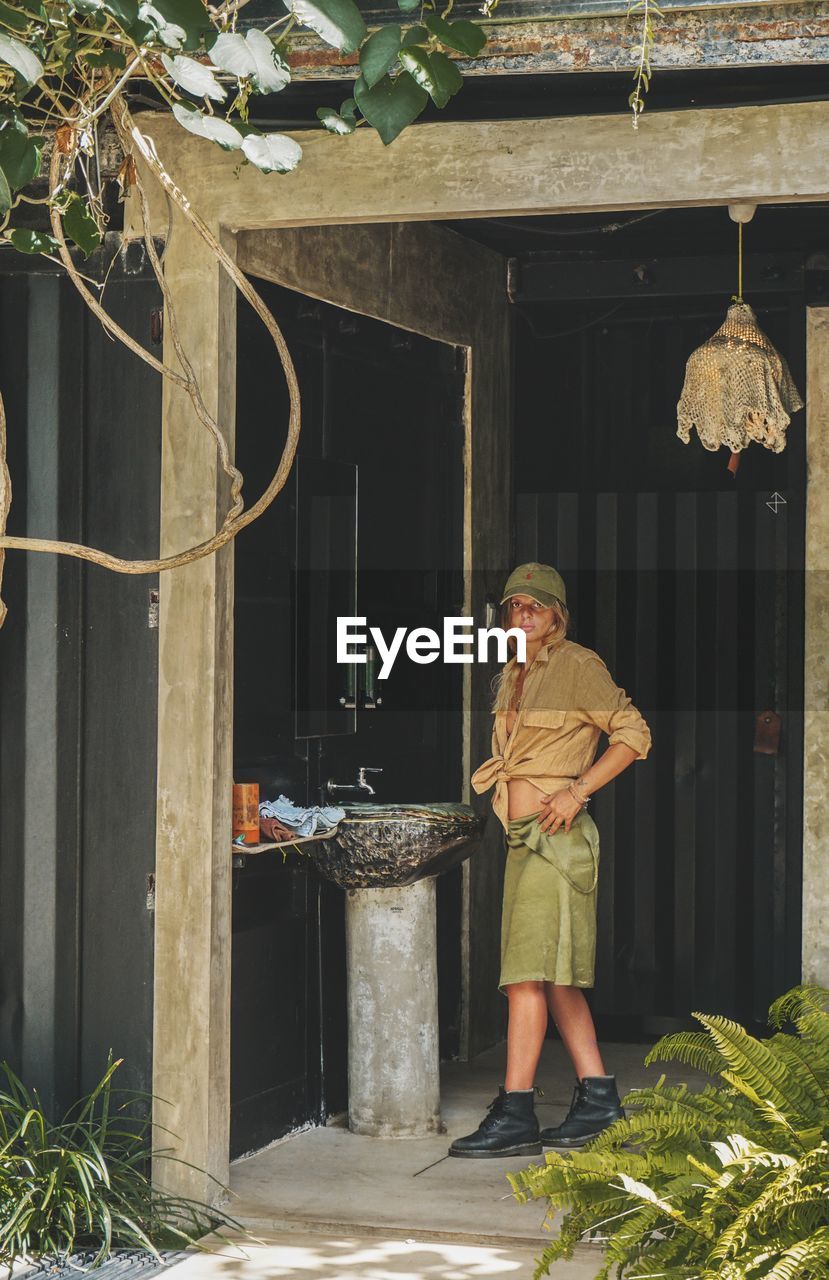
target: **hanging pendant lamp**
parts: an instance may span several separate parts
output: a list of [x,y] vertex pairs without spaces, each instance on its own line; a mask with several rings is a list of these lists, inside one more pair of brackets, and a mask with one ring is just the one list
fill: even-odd
[[[677,437],[689,444],[691,430],[695,428],[700,441],[707,450],[715,451],[725,444],[732,450],[727,469],[736,476],[740,452],[754,441],[775,452],[782,452],[786,443],[786,431],[793,413],[804,405],[787,363],[760,328],[755,313],[742,297],[742,243],[743,221],[749,221],[754,207],[743,205],[729,208],[738,223],[738,290],[719,329],[688,358],[682,395],[677,406],[678,420]],[[734,208],[743,216],[735,217]]]

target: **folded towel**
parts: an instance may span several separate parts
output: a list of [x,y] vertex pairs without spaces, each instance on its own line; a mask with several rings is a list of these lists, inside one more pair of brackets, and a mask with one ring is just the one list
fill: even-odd
[[264,840],[279,843],[296,839],[296,833],[275,818],[260,814],[259,818],[260,826],[260,833]]
[[260,803],[259,810],[260,817],[277,819],[282,825],[292,830],[299,836],[305,837],[317,834],[323,834],[332,829],[345,817],[345,810],[335,806],[313,806],[305,808],[296,805],[286,796],[280,795],[276,801],[265,801]]

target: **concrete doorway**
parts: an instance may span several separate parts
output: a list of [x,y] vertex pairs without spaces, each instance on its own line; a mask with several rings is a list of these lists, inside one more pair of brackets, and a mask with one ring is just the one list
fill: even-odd
[[[298,804],[332,804],[326,782],[353,783],[361,766],[379,770],[370,777],[379,804],[460,800],[463,793],[463,685],[460,666],[396,664],[375,699],[355,677],[354,697],[335,653],[336,616],[359,613],[391,637],[398,626],[442,626],[442,617],[460,612],[463,600],[464,423],[466,350],[260,280],[257,284],[283,329],[297,367],[303,399],[303,428],[299,454],[287,491],[235,544],[234,779],[259,782],[262,799],[287,794]],[[308,1123],[322,1123],[347,1108],[344,891],[321,877],[300,848],[234,858],[231,1023],[231,1158],[259,1148]],[[266,473],[273,461],[272,421],[288,415],[281,372],[257,318],[239,310],[236,463],[249,478]],[[460,867],[437,880],[441,1056],[458,1057],[462,1006],[461,935],[463,871]]]
[[[347,166],[325,138],[309,140],[302,169],[280,188],[279,208],[248,173],[235,178],[225,156],[185,137],[165,120],[153,120],[153,138],[180,186],[191,193],[201,211],[251,271],[263,227],[400,221],[389,231],[349,225],[347,252],[342,231],[319,243],[319,256],[349,258],[341,278],[386,320],[389,306],[422,294],[421,280],[402,270],[399,250],[416,231],[412,223],[447,218],[563,213],[724,204],[739,198],[771,203],[827,198],[829,187],[818,146],[826,125],[826,103],[656,115],[637,143],[621,117],[422,125],[391,156],[371,137],[355,134]],[[232,564],[221,555],[162,581],[159,757],[158,898],[156,935],[155,1092],[172,1103],[159,1106],[159,1121],[186,1138],[179,1150],[186,1160],[224,1176],[228,1151],[229,871],[225,840],[229,824],[230,745],[214,728],[229,719]],[[453,278],[452,296],[463,301],[468,325],[453,321],[451,341],[471,345],[472,421],[467,424],[467,466],[471,481],[464,525],[464,553],[470,613],[481,613],[487,591],[497,591],[509,559],[510,455],[502,425],[509,420],[504,360],[475,362],[475,345],[502,331],[500,257],[468,243],[465,251],[475,270]],[[188,322],[182,339],[198,354],[201,383],[225,422],[233,420],[235,352],[228,325],[235,303],[212,262],[183,227],[177,227],[168,254],[168,270]],[[192,496],[216,484],[214,451],[193,436],[188,408],[174,388],[166,390],[162,490],[162,551],[179,550],[185,533],[212,531],[212,512],[193,513]],[[804,858],[809,891],[805,915],[816,922],[827,892],[819,870],[822,845],[820,806],[825,789],[824,767],[816,751],[804,787]],[[466,959],[472,990],[492,990],[487,944],[497,907],[485,859],[469,881],[465,907],[482,932],[470,935]],[[826,606],[820,576],[812,574],[806,590],[806,692],[805,757],[822,736],[826,690],[818,651],[810,637],[809,618]],[[827,465],[826,447],[810,420],[806,569],[822,567],[829,517],[816,500]],[[465,690],[465,768],[488,747],[486,696]],[[389,289],[379,292],[359,250],[360,237],[386,235]],[[818,376],[828,339],[823,310],[814,308],[808,326],[808,379]],[[825,973],[826,956],[817,931],[804,925],[805,977]],[[288,242],[293,230],[268,231],[279,238],[287,271],[298,273]],[[187,750],[181,751],[181,706],[191,711]],[[181,901],[188,902],[187,947],[181,945]],[[818,382],[809,400],[822,414],[825,401]],[[492,1030],[485,1017],[469,1024],[485,1036]],[[411,183],[414,171],[433,175],[429,183]],[[206,1189],[181,1175],[182,1189]],[[157,209],[157,228],[166,226],[166,209]]]

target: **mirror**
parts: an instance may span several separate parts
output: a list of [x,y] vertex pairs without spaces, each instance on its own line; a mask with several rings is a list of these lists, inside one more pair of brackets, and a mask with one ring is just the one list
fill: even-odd
[[356,666],[336,663],[336,617],[357,614],[357,532],[358,468],[353,464],[325,459],[302,459],[298,461],[297,492],[297,568],[295,577],[294,638],[295,737],[301,738],[356,733]]

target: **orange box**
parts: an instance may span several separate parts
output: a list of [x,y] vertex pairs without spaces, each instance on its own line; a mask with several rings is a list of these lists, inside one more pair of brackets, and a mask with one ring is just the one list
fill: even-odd
[[260,840],[259,829],[259,783],[241,783],[233,785],[233,821],[232,838],[235,843],[239,837],[244,837],[244,843],[248,845],[258,844]]

